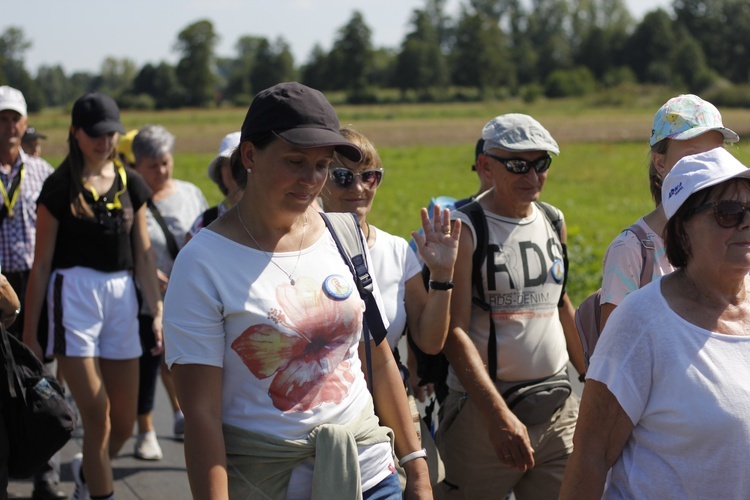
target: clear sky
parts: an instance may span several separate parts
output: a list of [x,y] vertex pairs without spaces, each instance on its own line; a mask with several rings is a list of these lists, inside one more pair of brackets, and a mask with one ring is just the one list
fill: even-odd
[[[4,2],[0,19],[0,33],[10,26],[19,26],[33,46],[26,52],[26,68],[34,75],[39,65],[61,64],[67,74],[77,71],[99,72],[102,61],[109,56],[132,59],[137,66],[164,61],[175,63],[178,57],[173,48],[179,31],[197,20],[210,19],[221,38],[215,52],[221,56],[232,57],[236,55],[234,46],[239,37],[247,35],[264,36],[273,40],[282,35],[290,45],[297,65],[306,61],[314,44],[319,43],[325,50],[330,49],[337,30],[347,23],[355,9],[359,9],[373,32],[373,41],[376,47],[399,47],[408,28],[411,11],[424,6],[424,0],[95,0],[23,0],[19,2]],[[660,6],[668,10],[672,0],[625,0],[632,15],[637,19]],[[457,16],[460,0],[447,0],[447,11],[452,16]]]

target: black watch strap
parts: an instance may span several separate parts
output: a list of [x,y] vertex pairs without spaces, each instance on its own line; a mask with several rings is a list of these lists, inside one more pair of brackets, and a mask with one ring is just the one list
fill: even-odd
[[429,280],[429,288],[435,290],[440,290],[444,291],[451,290],[454,286],[453,281],[449,281],[441,282],[437,281]]

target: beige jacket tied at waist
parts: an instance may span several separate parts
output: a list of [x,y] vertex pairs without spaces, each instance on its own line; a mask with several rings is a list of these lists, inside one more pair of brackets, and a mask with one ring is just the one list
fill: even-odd
[[227,458],[227,470],[229,481],[229,495],[231,499],[276,500],[285,498],[292,469],[307,457],[315,456],[312,491],[312,499],[332,499],[337,498],[362,499],[362,490],[357,447],[393,441],[392,429],[380,426],[370,399],[367,405],[352,422],[343,425],[323,424],[315,428],[306,439],[291,440],[255,433],[226,424],[223,429]]

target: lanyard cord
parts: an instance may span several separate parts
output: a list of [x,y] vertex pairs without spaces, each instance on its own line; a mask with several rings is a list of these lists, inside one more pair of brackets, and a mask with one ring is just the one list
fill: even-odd
[[7,211],[8,217],[13,217],[14,214],[13,210],[17,202],[20,191],[19,187],[25,175],[24,163],[21,163],[19,172],[10,184],[10,192],[6,191],[4,183],[0,182],[0,193],[3,197],[3,203]]
[[[125,170],[122,164],[117,163],[117,171],[122,183],[122,188],[115,193],[113,202],[104,204],[106,208],[111,211],[113,210],[122,209],[122,205],[120,201],[119,196],[127,190],[127,178]],[[96,203],[98,201],[100,196],[94,187],[83,181],[84,186],[89,188]]]

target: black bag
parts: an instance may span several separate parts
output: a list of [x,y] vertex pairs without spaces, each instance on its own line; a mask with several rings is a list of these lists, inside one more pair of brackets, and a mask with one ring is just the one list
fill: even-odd
[[62,387],[26,345],[9,333],[0,325],[2,332],[2,339],[0,346],[3,361],[0,373],[3,377],[0,386],[0,408],[3,413],[9,446],[8,474],[12,478],[21,479],[30,477],[42,467],[70,438],[75,428],[75,416],[65,399]]
[[539,424],[549,421],[552,416],[565,402],[572,392],[572,388],[568,377],[567,368],[564,369],[551,377],[537,380],[518,382],[496,382],[498,389],[510,410],[527,426]]

